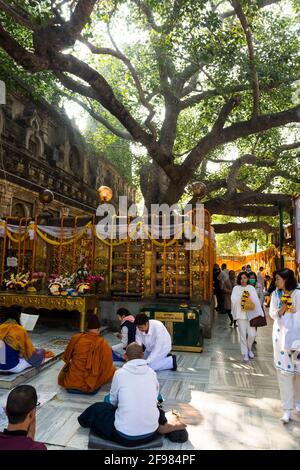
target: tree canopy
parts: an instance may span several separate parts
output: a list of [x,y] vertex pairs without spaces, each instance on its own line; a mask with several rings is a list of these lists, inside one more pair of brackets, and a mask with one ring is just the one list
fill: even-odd
[[[147,205],[159,202],[173,204],[190,192],[190,183],[196,180],[206,183],[205,204],[212,213],[240,217],[275,216],[279,202],[289,210],[291,206],[290,195],[299,191],[297,124],[300,120],[299,91],[299,2],[268,0],[196,0],[40,0],[0,1],[0,16],[1,76],[7,74],[53,104],[66,97],[79,103],[100,126],[96,134],[90,137],[95,145],[113,146],[112,155],[121,164],[122,155],[129,157],[131,142],[143,148],[137,158],[141,189]],[[268,231],[266,220],[252,221]],[[237,155],[230,160],[233,147]]]

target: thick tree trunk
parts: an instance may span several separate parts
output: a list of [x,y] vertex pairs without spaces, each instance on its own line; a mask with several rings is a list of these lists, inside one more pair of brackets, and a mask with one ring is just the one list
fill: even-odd
[[165,195],[169,185],[170,180],[163,170],[160,168],[156,162],[152,161],[151,163],[147,163],[141,168],[140,175],[140,182],[141,190],[145,201],[145,205],[149,211],[152,204],[159,204],[163,203],[165,199]]

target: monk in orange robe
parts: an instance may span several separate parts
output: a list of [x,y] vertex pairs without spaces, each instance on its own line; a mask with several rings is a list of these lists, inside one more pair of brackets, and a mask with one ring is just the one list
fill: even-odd
[[100,325],[98,316],[94,315],[89,319],[87,332],[74,335],[71,339],[64,353],[62,358],[66,364],[60,372],[58,378],[58,384],[66,389],[70,392],[77,393],[94,393],[105,383],[111,381],[116,369],[113,364],[111,348],[105,340],[99,336],[100,330]]

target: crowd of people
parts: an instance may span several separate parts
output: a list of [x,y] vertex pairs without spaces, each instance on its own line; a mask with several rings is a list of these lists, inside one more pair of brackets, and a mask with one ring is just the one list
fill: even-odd
[[283,411],[282,421],[287,424],[291,419],[291,413],[294,408],[300,413],[300,291],[293,271],[289,269],[284,269],[273,272],[273,277],[264,274],[264,268],[260,267],[257,273],[253,272],[250,265],[243,266],[237,277],[235,272],[228,270],[225,263],[221,268],[215,263],[213,273],[214,291],[217,303],[216,310],[220,313],[228,314],[230,321],[230,326],[238,327],[241,352],[245,363],[254,358],[253,345],[258,331],[255,325],[266,326],[265,309],[268,309],[269,316],[274,320],[272,337],[273,345],[274,365],[276,369]]
[[[119,343],[111,347],[100,334],[100,323],[97,315],[92,315],[88,321],[86,332],[75,334],[71,339],[62,357],[64,365],[58,376],[58,384],[69,393],[95,395],[104,383],[111,382],[110,392],[102,402],[96,402],[85,410],[78,418],[80,425],[89,428],[100,437],[128,447],[146,444],[162,433],[177,442],[187,440],[186,425],[180,420],[169,423],[161,406],[163,400],[160,394],[156,371],[167,370],[177,371],[177,357],[171,353],[172,343],[170,335],[163,323],[150,318],[144,313],[138,313],[135,318],[125,307],[116,311],[120,324]],[[300,292],[293,271],[284,269],[275,272],[272,279],[266,276],[262,267],[256,274],[248,264],[237,275],[224,264],[220,268],[215,264],[213,274],[215,295],[217,300],[216,310],[228,315],[231,327],[238,328],[241,352],[244,362],[251,361],[255,355],[253,349],[258,327],[266,325],[266,307],[273,321],[273,336],[274,365],[276,369],[283,411],[282,421],[287,424],[291,419],[291,413],[294,408],[300,413]],[[29,385],[21,385],[12,390],[8,396],[5,410],[8,420],[8,426],[0,435],[0,449],[19,449],[46,450],[44,444],[35,442],[36,410],[38,403],[36,390]],[[0,326],[0,373],[15,373],[30,367],[39,367],[52,352],[34,347],[26,330],[20,323],[20,307],[6,309],[6,319]],[[116,368],[116,361],[123,367]]]
[[[120,343],[112,347],[100,336],[100,323],[97,315],[92,315],[88,321],[86,332],[75,334],[70,340],[62,357],[65,363],[58,376],[58,384],[69,393],[95,395],[105,383],[112,382],[110,392],[103,402],[96,402],[81,414],[78,419],[80,425],[91,428],[98,436],[129,447],[148,443],[158,435],[165,435],[172,440],[183,442],[188,438],[185,424],[178,418],[169,423],[161,406],[163,400],[160,394],[156,371],[163,370],[177,370],[176,356],[171,354],[172,344],[170,335],[163,323],[149,318],[143,312],[133,317],[127,309],[121,308],[116,313],[121,325]],[[9,449],[19,449],[46,450],[45,445],[34,442],[37,399],[36,390],[27,384],[16,388],[8,396],[6,410],[9,424],[7,429],[0,433],[0,450]],[[20,310],[18,306],[6,310],[6,320],[0,326],[0,338],[2,342],[2,360],[0,357],[0,369],[4,374],[26,369],[24,361],[31,366],[39,367],[47,356],[47,351],[34,348],[27,331],[20,323]],[[117,370],[114,362],[125,363]]]

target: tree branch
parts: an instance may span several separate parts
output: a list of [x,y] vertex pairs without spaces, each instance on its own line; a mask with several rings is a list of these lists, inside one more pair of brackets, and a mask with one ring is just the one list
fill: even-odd
[[0,23],[0,42],[1,46],[17,63],[21,65],[27,70],[33,73],[44,70],[48,70],[50,66],[50,60],[46,57],[41,57],[33,53],[29,52],[24,48],[13,38],[4,29]]
[[105,127],[111,132],[118,137],[125,140],[133,141],[132,136],[128,133],[119,129],[118,129],[111,125],[109,121],[95,111],[85,103],[74,96],[72,96],[64,92],[60,91],[60,94],[71,100],[75,102],[79,105],[86,111],[90,114],[90,116]]
[[237,217],[262,216],[278,216],[278,208],[275,206],[262,206],[252,205],[236,206],[228,204],[228,202],[225,204],[220,198],[205,202],[205,207],[211,214],[226,215]]
[[41,27],[33,34],[33,41],[36,52],[40,55],[46,55],[50,50],[52,55],[54,52],[59,52],[66,48],[74,45],[77,39],[79,39],[82,30],[89,20],[97,1],[98,0],[77,0],[75,8],[69,20],[59,25],[49,24],[43,27]]
[[24,14],[24,12],[19,10],[12,6],[7,4],[4,0],[0,0],[0,9],[16,21],[16,22],[30,30],[34,30],[38,27],[30,20],[29,16]]
[[184,185],[196,170],[199,165],[208,152],[220,145],[234,141],[240,138],[244,137],[270,129],[283,126],[288,123],[293,122],[300,122],[300,106],[296,106],[296,107],[280,112],[272,114],[258,116],[256,120],[242,121],[231,125],[222,129],[216,134],[211,132],[204,137],[199,142],[190,153],[185,160],[182,166],[183,172],[186,177],[184,183]]
[[189,94],[193,91],[197,85],[197,84],[199,77],[199,72],[200,72],[199,70],[193,74],[189,80],[189,82],[183,89],[181,94],[181,98],[188,95]]
[[258,222],[250,222],[234,223],[230,222],[225,224],[213,224],[213,227],[216,233],[229,233],[233,231],[249,231],[257,229],[261,229],[265,231],[267,233],[273,233],[277,231],[277,228],[273,227],[266,222],[262,221]]
[[266,176],[266,177],[263,183],[256,189],[255,188],[255,192],[261,192],[267,189],[269,186],[272,180],[277,177],[281,177],[293,182],[300,184],[300,179],[295,176],[290,175],[288,172],[277,170],[275,170],[275,171]]
[[239,158],[233,163],[231,167],[226,181],[228,189],[226,196],[231,197],[236,191],[238,184],[237,175],[242,165],[249,164],[256,164],[256,166],[264,167],[275,166],[275,161],[273,162],[269,160],[259,160],[255,155],[249,154],[245,154]]
[[35,30],[39,27],[31,21],[29,17],[23,10],[17,9],[16,8],[12,6],[7,4],[4,0],[0,0],[0,10],[1,10],[12,18],[18,23],[28,29],[32,30],[33,31]]
[[[267,6],[276,3],[278,3],[282,0],[260,0],[259,3],[259,7],[262,8],[266,7]],[[229,18],[229,17],[233,16],[235,12],[234,10],[230,10],[230,11],[224,13],[220,15],[221,19]]]
[[[192,96],[180,102],[180,109],[185,109],[189,107],[197,104],[202,101],[213,98],[217,96],[226,96],[234,94],[239,92],[248,91],[249,86],[245,85],[237,85],[233,87],[226,87],[221,90],[220,89],[208,90]],[[261,84],[260,91],[268,91],[275,88],[279,87],[282,85],[290,84],[296,81],[298,79],[294,77],[289,77],[283,80],[276,82],[272,81],[271,83],[265,84]]]
[[156,137],[156,129],[151,122],[155,114],[155,110],[148,100],[147,100],[139,78],[137,72],[135,68],[131,62],[120,50],[117,46],[111,35],[109,30],[109,35],[112,42],[116,50],[109,48],[103,48],[97,47],[92,44],[81,36],[80,41],[84,44],[90,49],[93,54],[107,54],[112,56],[122,61],[126,66],[129,70],[133,79],[138,92],[139,97],[142,104],[149,112],[149,113],[145,121],[145,124],[151,132],[154,137]]
[[253,106],[252,119],[254,119],[258,116],[259,112],[259,104],[260,94],[258,77],[256,69],[255,60],[255,55],[253,43],[251,30],[246,17],[242,8],[239,0],[232,0],[232,4],[243,29],[246,39],[248,49],[250,70],[251,76],[251,82],[253,98]]
[[274,153],[277,155],[285,151],[293,150],[299,148],[300,148],[300,142],[293,142],[295,143],[280,146],[278,147],[277,148]]
[[214,134],[218,132],[223,129],[224,126],[229,115],[234,108],[238,105],[240,101],[240,97],[232,97],[231,99],[226,102],[225,103],[222,108],[217,119],[213,125],[211,133]]
[[147,4],[142,1],[138,0],[133,0],[134,4],[135,3],[145,16],[147,20],[149,26],[157,32],[161,32],[162,31],[162,27],[158,26],[155,21],[152,10],[151,9]]
[[277,206],[280,201],[284,206],[290,206],[292,202],[291,201],[293,196],[280,193],[279,194],[271,193],[257,193],[252,191],[249,193],[244,193],[234,194],[230,200],[234,204],[238,205],[249,204],[259,204],[268,205],[268,204]]

